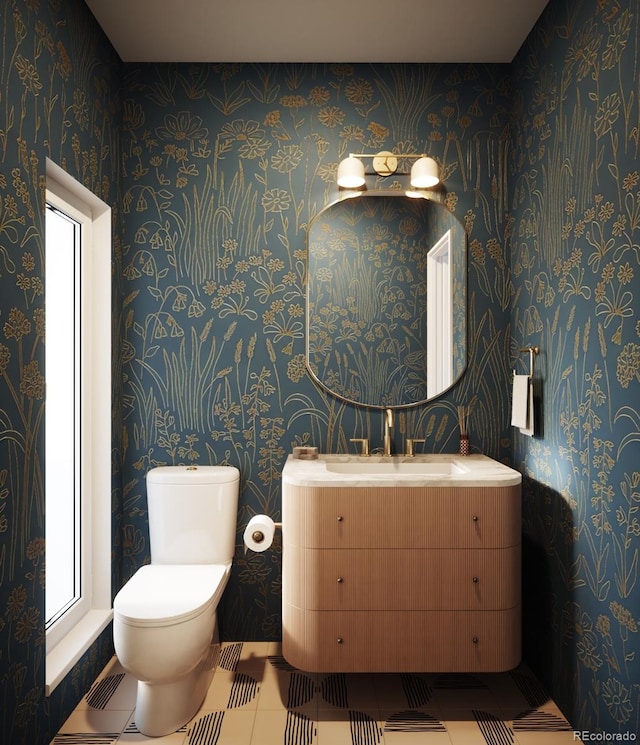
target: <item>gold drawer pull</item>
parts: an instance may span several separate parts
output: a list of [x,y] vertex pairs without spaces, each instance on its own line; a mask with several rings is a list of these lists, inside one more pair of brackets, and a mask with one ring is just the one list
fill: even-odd
[[337,643],[340,644],[344,643],[343,642],[343,638],[342,637],[338,637],[337,639]]
[[478,637],[474,636],[472,639],[472,641],[474,644],[478,644]]
[[337,579],[337,583],[341,584],[342,582],[343,584],[343,579],[342,577],[338,577]]
[[337,517],[337,521],[340,522],[342,522],[344,518],[342,517],[344,516],[340,515]]
[[477,585],[478,581],[479,581],[477,576],[474,576],[472,579],[473,583],[476,583]]
[[479,519],[477,515],[473,515],[472,519],[474,522],[478,522]]

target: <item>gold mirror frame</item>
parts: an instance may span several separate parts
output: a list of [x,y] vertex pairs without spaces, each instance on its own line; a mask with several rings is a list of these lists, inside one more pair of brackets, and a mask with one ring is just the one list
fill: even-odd
[[406,408],[423,404],[443,394],[457,382],[466,368],[467,346],[467,247],[463,224],[441,203],[428,197],[413,198],[400,191],[372,190],[342,197],[325,207],[311,222],[307,236],[306,325],[306,367],[315,383],[333,396],[350,403],[369,408]]

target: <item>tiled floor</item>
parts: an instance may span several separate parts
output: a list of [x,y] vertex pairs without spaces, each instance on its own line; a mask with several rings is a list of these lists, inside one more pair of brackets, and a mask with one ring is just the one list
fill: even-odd
[[198,714],[176,733],[160,738],[145,737],[135,726],[135,680],[124,672],[114,657],[53,740],[51,745],[109,745],[129,743],[156,743],[160,745],[566,745],[577,742],[571,726],[531,672],[524,666],[505,674],[310,674],[293,669],[282,657],[279,643],[224,643],[209,691]]

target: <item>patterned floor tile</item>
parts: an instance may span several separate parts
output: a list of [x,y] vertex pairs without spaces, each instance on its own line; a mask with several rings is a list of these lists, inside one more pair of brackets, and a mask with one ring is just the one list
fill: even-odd
[[183,745],[250,745],[255,721],[255,712],[251,711],[227,710],[202,713],[194,718],[187,727],[187,736]]
[[182,727],[179,731],[160,737],[152,737],[145,735],[139,731],[135,723],[135,712],[134,712],[117,741],[117,745],[135,744],[138,745],[143,744],[152,745],[184,745],[186,738],[186,727]]
[[524,733],[532,733],[573,732],[573,728],[557,707],[551,701],[540,708],[530,708],[519,711],[513,718],[513,723],[515,734]]
[[243,642],[240,657],[240,663],[244,666],[258,665],[263,665],[268,655],[269,642]]
[[318,694],[318,710],[373,708],[377,710],[376,691],[374,683],[376,676],[369,675],[336,673],[330,674],[318,674],[317,686]]
[[349,705],[348,701],[347,678],[345,674],[341,673],[332,673],[319,675],[318,684],[318,688],[319,698],[318,703],[319,709],[347,709]]
[[433,689],[430,678],[426,676],[417,676],[413,674],[403,674],[389,673],[373,676],[373,683],[377,705],[380,710],[400,710],[408,708],[415,708],[428,704],[431,700]]
[[448,673],[435,676],[433,684],[433,693],[430,700],[430,704],[438,709],[466,709],[486,707],[490,708],[499,703],[499,699],[483,677],[475,674]]
[[385,738],[387,733],[395,732],[406,733],[441,733],[446,732],[446,723],[428,710],[420,709],[403,709],[405,710],[381,711],[381,717],[384,722],[384,726]]
[[273,710],[288,709],[303,711],[314,716],[318,706],[317,675],[304,673],[293,668],[279,656],[270,656],[264,670],[258,705],[258,709],[269,709]]
[[570,745],[583,742],[578,736],[574,736],[573,732],[525,732],[527,733],[518,732],[516,736],[517,745]]
[[507,743],[515,743],[515,739],[512,721],[506,718],[498,712],[488,711],[481,709],[473,709],[472,713],[475,719],[477,725],[487,745],[503,745]]
[[551,701],[550,697],[545,688],[529,670],[526,666],[520,666],[519,668],[510,672],[509,676],[513,682],[515,687],[522,695],[530,708],[536,708],[541,707]]
[[377,710],[364,711],[356,710],[333,710],[326,709],[318,711],[317,731],[318,735],[318,745],[376,745],[384,745],[383,724],[379,719]]
[[118,740],[118,733],[87,733],[83,732],[65,733],[59,732],[51,741],[50,745],[114,745]]
[[405,710],[382,711],[380,713],[383,724],[384,745],[452,745],[448,734],[445,723],[427,710],[421,709],[403,709]]
[[520,688],[515,683],[510,673],[498,673],[496,674],[486,674],[479,676],[480,680],[485,684],[496,704],[506,708],[527,709],[530,705],[529,700]]
[[[471,709],[458,710],[450,709],[447,713],[446,726],[452,745],[495,745],[495,741],[490,729],[488,728],[484,734],[479,725],[476,717]],[[500,728],[504,737],[502,741],[497,741],[502,745],[515,745],[515,739],[508,724]],[[489,739],[484,735],[489,734]],[[496,730],[497,726],[492,729]]]
[[447,732],[389,732],[384,730],[384,745],[451,745],[451,740]]
[[262,669],[254,674],[217,669],[201,707],[201,711],[216,711],[228,709],[256,709],[258,701],[262,679]]
[[[66,736],[70,734],[84,734],[99,735],[104,739],[104,743],[115,742],[127,723],[131,715],[131,711],[111,710],[106,711],[93,709],[75,709],[65,722],[53,742],[57,745],[63,742],[69,742],[69,738],[58,737],[58,735]],[[103,740],[99,740],[99,745],[103,745]]]
[[88,692],[78,704],[76,709],[116,709],[132,711],[135,705],[137,683],[136,679],[126,673],[115,656],[114,656],[105,667],[93,684]]
[[97,681],[92,687],[84,699],[88,707],[106,710],[112,709],[133,711],[136,703],[137,679],[121,670]]
[[313,718],[302,711],[272,710],[259,710],[256,714],[254,727],[251,739],[245,745],[318,745],[318,724]]
[[166,745],[565,745],[575,740],[572,727],[525,664],[508,673],[486,674],[380,674],[308,673],[292,667],[283,656],[280,642],[227,642],[216,653],[217,668],[203,704],[195,718],[177,732],[162,738],[147,738],[135,726],[135,693],[137,681],[123,670],[114,656],[53,741],[51,745],[122,745],[127,742]]

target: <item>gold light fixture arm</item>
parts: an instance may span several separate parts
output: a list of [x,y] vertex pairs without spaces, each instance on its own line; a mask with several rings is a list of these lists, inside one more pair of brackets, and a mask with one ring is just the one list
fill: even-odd
[[396,172],[398,167],[398,160],[401,158],[419,158],[426,157],[425,154],[411,153],[393,153],[389,151],[381,151],[375,154],[361,153],[350,153],[348,157],[365,158],[373,158],[372,164],[374,171],[379,175],[384,177],[389,176]]

